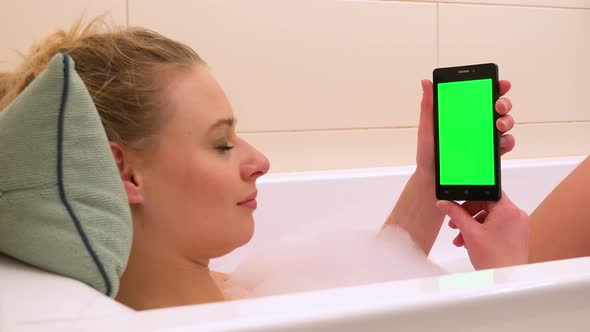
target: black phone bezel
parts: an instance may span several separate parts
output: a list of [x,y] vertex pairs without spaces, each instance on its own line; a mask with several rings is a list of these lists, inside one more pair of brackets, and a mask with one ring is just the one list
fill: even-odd
[[[495,104],[499,97],[498,70],[498,66],[493,63],[471,65],[454,67],[436,68],[433,72],[434,143],[435,157],[435,182],[436,198],[440,200],[473,201],[471,200],[484,201],[498,201],[501,197],[501,167],[499,142],[500,134],[496,126],[496,121],[499,117],[495,110]],[[495,185],[490,186],[482,185],[440,185],[440,178],[439,132],[438,123],[438,101],[437,84],[440,83],[482,79],[491,78],[493,82],[492,87],[493,103],[492,107],[494,120],[492,124],[494,132],[494,156],[495,178]]]

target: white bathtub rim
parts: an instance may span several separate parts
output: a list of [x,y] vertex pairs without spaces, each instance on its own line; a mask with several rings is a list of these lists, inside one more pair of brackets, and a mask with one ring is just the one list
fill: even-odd
[[[270,173],[260,178],[257,183],[269,184],[319,180],[335,180],[355,178],[366,178],[390,176],[400,175],[405,176],[411,175],[415,169],[415,165],[404,165],[402,166],[376,167],[310,171]],[[502,160],[501,164],[503,169],[542,168],[563,165],[575,165],[579,163],[587,157],[586,155],[576,155],[572,156],[537,158],[515,159]]]
[[[344,315],[348,317],[357,317],[369,315],[398,315],[434,307],[451,306],[467,302],[492,302],[511,298],[531,296],[550,291],[575,288],[590,290],[590,257],[511,267],[495,270],[500,273],[523,272],[491,286],[462,290],[419,293],[408,296],[395,297],[395,292],[405,285],[422,283],[428,281],[436,283],[439,277],[414,279],[351,287],[330,289],[269,297],[241,300],[225,303],[196,306],[191,310],[192,305],[182,310],[194,315],[209,305],[211,310],[216,306],[233,305],[238,307],[234,311],[254,311],[260,303],[262,312],[268,305],[268,301],[274,302],[273,308],[283,307],[286,311],[294,301],[300,307],[290,313],[277,313],[258,315],[251,317],[226,317],[222,320],[205,322],[195,320],[193,325],[165,328],[157,331],[230,331],[242,329],[266,328],[280,330],[280,328],[299,324],[303,321],[313,323],[342,319]],[[306,302],[311,307],[328,298],[338,298],[332,302],[333,306],[324,306],[320,308],[301,310]],[[523,280],[521,274],[554,271],[550,274],[535,280]],[[363,299],[354,298],[350,295],[364,294],[363,292],[371,293]],[[147,318],[151,313],[146,311],[139,314]],[[382,297],[369,299],[373,295]],[[160,310],[155,310],[151,312],[157,314]],[[160,309],[163,310],[173,310],[176,308]],[[386,298],[389,294],[394,296]]]
[[[426,282],[437,284],[439,277],[404,280],[344,288],[338,288],[227,302],[160,309],[139,312],[129,311],[98,317],[83,317],[79,319],[58,318],[46,323],[60,323],[64,326],[84,326],[85,322],[89,324],[98,320],[109,320],[113,324],[120,324],[138,331],[154,330],[163,331],[229,331],[259,328],[278,330],[284,327],[300,324],[303,319],[306,324],[317,324],[342,319],[342,315],[353,317],[363,317],[385,315],[391,316],[446,306],[469,303],[492,303],[496,301],[504,301],[508,298],[524,297],[573,288],[583,291],[590,289],[590,257],[518,266],[494,270],[501,278],[492,285],[462,290],[438,291],[432,289],[427,291],[417,289]],[[3,327],[43,326],[44,321],[33,318],[9,322]]]

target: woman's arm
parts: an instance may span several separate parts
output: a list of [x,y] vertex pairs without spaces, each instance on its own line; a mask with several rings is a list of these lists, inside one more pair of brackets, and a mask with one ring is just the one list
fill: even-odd
[[586,256],[590,256],[590,158],[586,158],[581,164],[558,185],[544,200],[531,215],[531,234],[529,242],[529,262],[538,262]]
[[398,201],[393,210],[387,219],[384,225],[396,225],[406,230],[423,251],[428,255],[440,230],[445,215],[436,205],[436,199],[434,190],[435,186],[433,177],[426,174],[420,173],[418,169],[410,178],[403,190]]
[[[428,80],[421,81],[423,93],[418,131],[416,170],[407,183],[396,205],[384,225],[396,225],[405,229],[413,239],[424,251],[428,255],[440,230],[445,215],[436,207],[435,188],[435,181],[433,109],[433,83]],[[509,115],[512,105],[509,99],[502,97],[496,102],[495,109],[500,116],[496,123],[497,128],[503,135],[500,140],[500,151],[502,155],[512,150],[515,144],[514,138],[506,132],[512,129],[514,122],[513,118]],[[499,81],[501,97],[510,90],[511,85],[509,81]]]

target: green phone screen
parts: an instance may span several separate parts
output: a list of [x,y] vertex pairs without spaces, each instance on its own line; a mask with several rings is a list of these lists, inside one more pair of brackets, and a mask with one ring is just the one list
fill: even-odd
[[465,81],[437,83],[438,105],[438,118],[440,181],[440,185],[495,185],[494,121],[493,116],[493,94],[492,79],[478,79]]

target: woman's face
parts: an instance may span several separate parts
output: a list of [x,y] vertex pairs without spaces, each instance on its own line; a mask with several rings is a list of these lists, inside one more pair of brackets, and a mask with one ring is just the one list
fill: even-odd
[[192,260],[213,258],[221,256],[248,242],[252,236],[254,228],[253,212],[256,208],[256,180],[269,170],[269,161],[265,156],[236,135],[234,116],[230,105],[220,86],[205,67],[197,65],[189,71],[178,74],[167,89],[169,101],[165,111],[171,114],[158,136],[158,146],[154,147],[147,160],[141,164],[143,199],[140,209],[145,224],[134,224],[135,229],[141,228],[138,233],[148,232],[152,234],[151,239],[157,238],[165,247],[179,252]]

